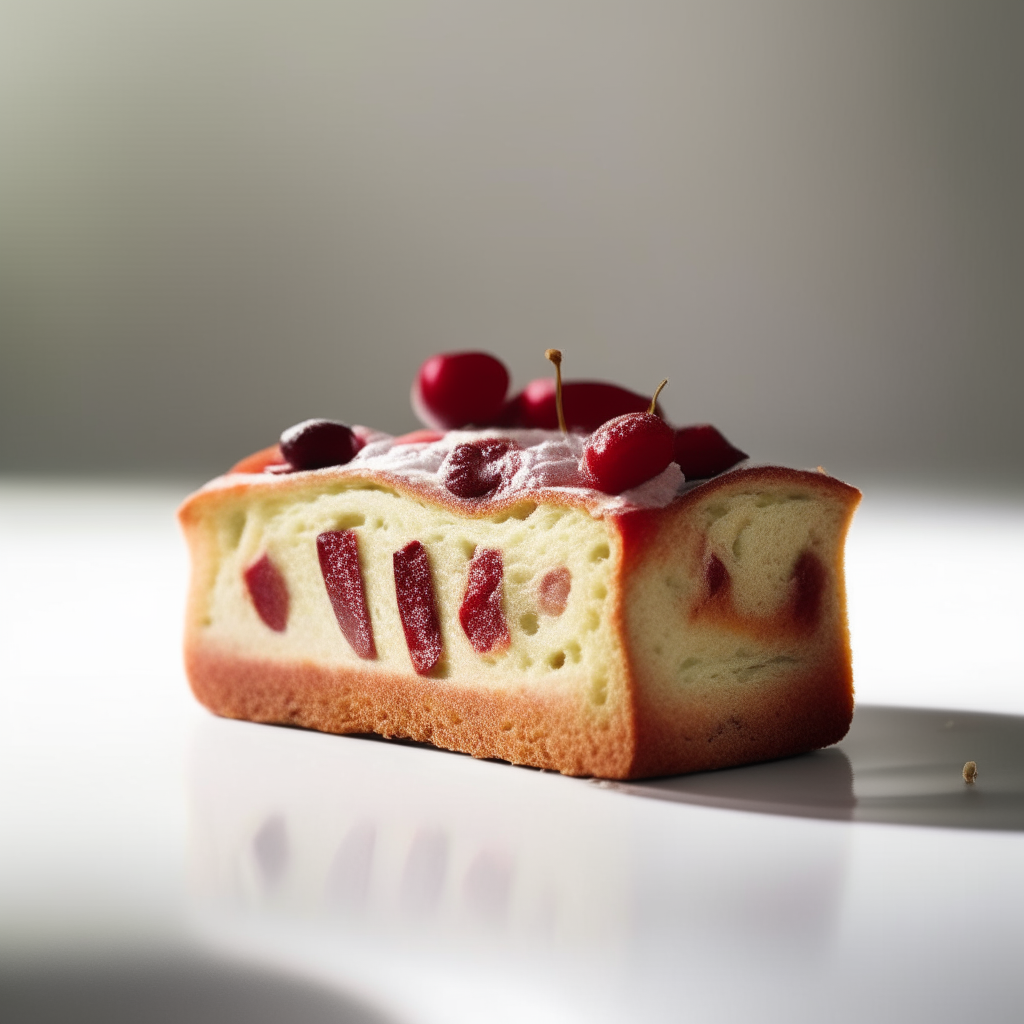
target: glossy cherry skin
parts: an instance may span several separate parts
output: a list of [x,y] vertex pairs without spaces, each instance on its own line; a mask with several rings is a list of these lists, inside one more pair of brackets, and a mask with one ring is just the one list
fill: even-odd
[[363,579],[358,556],[358,540],[355,530],[350,529],[341,531],[326,531],[317,536],[317,553],[325,586],[340,629],[355,653],[362,659],[375,659],[377,655],[372,625],[368,610]]
[[486,653],[507,650],[511,642],[510,633],[502,606],[503,572],[502,551],[494,549],[481,549],[476,552],[469,567],[466,591],[459,612],[460,623],[475,652]]
[[[613,384],[593,381],[564,381],[563,386],[563,407],[567,428],[572,431],[591,433],[612,418],[628,413],[646,411],[650,403],[649,398]],[[529,428],[558,429],[555,381],[551,378],[540,378],[527,385],[523,392],[511,401],[503,414],[503,419],[509,425]]]
[[678,429],[675,433],[673,460],[678,463],[686,479],[705,479],[721,473],[748,457],[745,453],[731,445],[715,427],[709,424],[699,424]]
[[494,492],[503,482],[513,476],[519,465],[519,447],[514,440],[501,438],[487,438],[455,446],[448,455],[440,470],[441,480],[448,491],[460,498],[469,499],[483,498]]
[[414,411],[424,424],[437,430],[456,429],[472,425],[485,426],[496,422],[504,406],[509,383],[509,373],[501,361],[484,352],[467,351],[436,355],[427,360],[420,369],[412,389],[411,399]]
[[290,427],[282,433],[280,441],[281,454],[295,470],[309,470],[347,464],[363,446],[350,427],[335,421],[323,419],[310,419]]
[[580,465],[581,472],[587,485],[610,494],[617,494],[637,486],[662,472],[673,460],[674,431],[659,416],[645,412],[625,414],[609,421],[596,430],[587,441]]

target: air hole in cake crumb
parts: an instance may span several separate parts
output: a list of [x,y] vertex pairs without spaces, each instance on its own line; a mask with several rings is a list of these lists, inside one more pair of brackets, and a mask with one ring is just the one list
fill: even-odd
[[533,666],[533,659],[528,656],[523,656],[520,660],[519,664],[521,669],[524,670],[528,669]]
[[506,720],[501,723],[500,727],[502,731],[511,731],[513,728],[513,722]]
[[590,609],[587,613],[585,621],[585,626],[587,630],[592,631],[598,628],[600,624],[600,616],[596,610]]
[[590,553],[589,558],[591,562],[596,562],[607,559],[610,555],[610,549],[608,543],[600,543],[593,548]]
[[514,519],[522,521],[528,519],[537,509],[537,503],[528,501],[518,503],[510,509],[505,510],[501,513],[492,517],[492,522],[498,524],[503,523],[510,519]]
[[602,676],[598,676],[591,680],[590,695],[590,699],[592,703],[599,706],[605,704],[607,699],[607,680]]
[[563,667],[565,663],[566,657],[565,651],[560,650],[549,655],[547,660],[550,667],[557,670]]
[[581,656],[581,649],[579,644],[573,641],[567,645],[566,649],[570,658],[573,663],[579,663]]
[[728,509],[726,505],[722,504],[717,504],[709,506],[706,511],[709,522],[713,522],[727,514]]
[[679,666],[679,671],[686,671],[700,664],[700,659],[695,657],[689,657],[682,661]]
[[374,520],[374,527],[378,529],[387,529],[384,519],[379,517]]
[[335,519],[333,529],[337,531],[342,531],[364,525],[365,521],[365,516],[358,513],[350,513],[341,516]]
[[467,560],[472,560],[475,553],[477,545],[466,539],[460,539],[459,544],[464,555]]
[[596,583],[592,588],[591,592],[593,597],[599,600],[604,600],[607,596],[607,589],[603,583]]
[[226,547],[231,550],[237,547],[243,534],[247,519],[245,511],[238,511],[231,515],[228,521],[226,529]]
[[539,619],[537,614],[533,612],[529,612],[521,615],[519,620],[520,626],[527,635],[534,635],[538,631],[539,625]]
[[732,552],[734,557],[738,562],[741,558],[744,545],[742,540],[744,532],[751,524],[748,519],[741,525],[733,542],[732,547]]

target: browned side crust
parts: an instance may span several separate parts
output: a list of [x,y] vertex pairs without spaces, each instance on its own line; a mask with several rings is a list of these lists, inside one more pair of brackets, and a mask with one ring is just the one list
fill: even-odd
[[[626,779],[710,769],[770,759],[819,748],[843,738],[853,715],[852,679],[842,580],[842,544],[835,569],[841,613],[829,652],[814,669],[744,703],[741,714],[733,714],[727,705],[664,706],[646,691],[632,664],[627,667],[628,704],[603,716],[593,716],[570,695],[538,695],[535,690],[479,689],[376,667],[328,667],[309,662],[283,663],[228,654],[204,644],[195,613],[214,567],[195,527],[206,503],[266,482],[231,479],[229,488],[203,490],[186,502],[179,515],[192,549],[193,573],[185,648],[185,665],[195,697],[217,715],[245,720],[296,725],[333,733],[370,732],[428,742],[443,748],[581,775]],[[622,541],[614,585],[623,595],[635,560],[657,545],[663,526],[715,491],[745,479],[752,487],[795,482],[832,490],[847,503],[847,526],[861,495],[854,488],[819,474],[768,467],[736,471],[702,484],[663,509],[631,512],[613,517]],[[516,495],[513,501],[542,500],[577,506],[580,499],[548,492]],[[431,501],[433,494],[383,476],[381,482]],[[514,502],[472,502],[471,514],[483,515]],[[628,653],[628,642],[620,598],[614,624]],[[295,474],[293,487],[308,486],[308,474]]]
[[687,507],[727,488],[804,485],[829,494],[844,510],[833,562],[827,569],[831,613],[822,622],[801,622],[787,606],[770,618],[748,620],[739,616],[729,602],[711,601],[698,612],[699,621],[762,641],[823,631],[825,636],[814,665],[803,674],[780,681],[774,686],[738,695],[725,689],[711,697],[687,697],[684,692],[667,695],[653,680],[645,679],[641,660],[635,657],[626,622],[619,623],[630,662],[632,705],[631,723],[636,745],[628,777],[638,778],[719,768],[778,758],[829,746],[845,736],[852,721],[854,705],[852,659],[846,615],[844,560],[845,537],[862,494],[856,489],[824,474],[777,467],[757,467],[728,473],[696,488],[665,509],[640,512],[620,519],[623,561],[631,570],[620,578],[628,604],[630,584],[640,578],[645,563],[656,562],[668,544],[689,544],[699,550],[694,571],[699,571],[704,539],[686,518]]

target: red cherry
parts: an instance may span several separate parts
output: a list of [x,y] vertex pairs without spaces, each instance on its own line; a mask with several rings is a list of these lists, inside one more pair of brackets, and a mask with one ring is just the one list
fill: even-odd
[[709,424],[701,424],[678,429],[675,433],[673,457],[688,480],[709,478],[723,472],[749,456],[731,445],[715,427]]
[[367,605],[363,580],[358,557],[357,535],[350,529],[341,531],[327,531],[317,536],[317,553],[325,586],[340,629],[355,653],[362,659],[375,659],[377,655],[372,626]]
[[259,616],[268,627],[277,632],[285,631],[287,624],[289,608],[289,595],[286,583],[280,571],[265,553],[261,558],[247,568],[244,573],[245,582],[254,606]]
[[659,416],[645,412],[634,412],[617,417],[606,423],[593,433],[586,444],[580,466],[585,482],[590,486],[609,494],[617,494],[637,486],[660,473],[673,461],[674,432]]
[[415,671],[422,676],[428,674],[441,658],[443,648],[430,565],[425,549],[419,541],[413,541],[393,555],[393,564],[397,603],[410,656]]
[[[568,429],[591,433],[612,418],[628,413],[646,411],[651,399],[609,383],[590,381],[563,381],[563,409]],[[505,415],[518,426],[531,428],[558,429],[556,405],[556,384],[553,378],[540,378],[529,383],[520,395],[511,401]]]
[[519,466],[519,446],[514,440],[501,438],[489,438],[455,446],[447,456],[440,470],[441,481],[450,492],[461,498],[472,499],[485,497],[497,489],[503,481],[512,478]]
[[503,562],[501,550],[483,549],[476,552],[469,568],[467,587],[458,615],[465,633],[475,651],[482,653],[507,649],[512,641],[502,605]]
[[494,423],[504,407],[510,376],[503,363],[487,353],[470,351],[434,355],[422,365],[413,386],[411,398],[414,411],[427,426],[439,430],[457,429],[470,425],[484,426]]
[[310,470],[349,463],[363,445],[350,428],[338,422],[324,419],[310,419],[290,427],[281,434],[280,451],[295,470]]

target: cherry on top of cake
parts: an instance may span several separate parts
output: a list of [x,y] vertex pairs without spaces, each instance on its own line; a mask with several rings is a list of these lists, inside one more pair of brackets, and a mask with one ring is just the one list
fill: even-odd
[[240,461],[230,472],[279,474],[344,466],[355,461],[389,471],[436,474],[436,483],[457,498],[474,501],[514,487],[549,486],[591,490],[614,496],[659,482],[663,491],[674,471],[675,481],[707,479],[731,468],[747,457],[710,424],[672,428],[656,403],[665,380],[651,399],[614,384],[597,381],[562,381],[560,351],[551,349],[545,355],[555,364],[556,376],[532,381],[519,393],[508,398],[509,372],[499,359],[481,351],[455,352],[433,356],[423,364],[412,387],[412,406],[428,428],[395,438],[367,428],[324,419],[309,419],[285,430],[279,443]]

